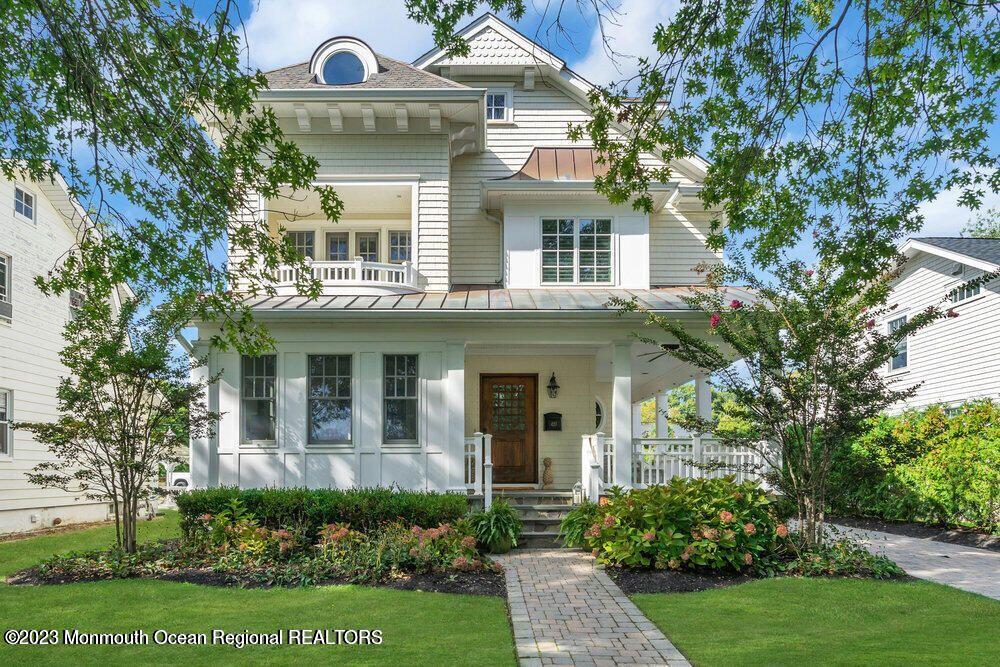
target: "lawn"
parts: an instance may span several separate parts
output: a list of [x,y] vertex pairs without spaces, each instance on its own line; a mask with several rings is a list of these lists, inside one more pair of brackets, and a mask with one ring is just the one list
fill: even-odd
[[[344,586],[302,589],[250,590],[216,588],[183,583],[133,580],[53,586],[28,587],[0,585],[0,612],[3,629],[76,629],[89,632],[124,632],[135,630],[196,633],[214,630],[274,632],[282,628],[381,629],[384,642],[379,646],[278,646],[235,648],[224,646],[70,646],[40,647],[11,646],[0,640],[0,661],[7,664],[28,661],[32,664],[114,664],[155,661],[176,664],[300,664],[306,661],[334,661],[350,664],[443,664],[514,665],[514,648],[503,599]],[[101,527],[0,543],[0,576],[25,567],[52,553],[106,546],[113,538],[113,528]],[[148,540],[176,534],[176,513],[141,525],[140,538]]]
[[686,594],[649,594],[633,596],[634,601],[695,665],[843,665],[1000,664],[1000,602],[928,582],[891,582],[787,578],[759,581],[729,588]]

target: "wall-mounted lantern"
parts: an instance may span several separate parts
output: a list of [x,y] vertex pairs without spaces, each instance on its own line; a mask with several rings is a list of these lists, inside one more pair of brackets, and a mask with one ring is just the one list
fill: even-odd
[[548,383],[547,388],[548,394],[550,398],[557,398],[560,387],[556,379],[555,373],[553,372]]

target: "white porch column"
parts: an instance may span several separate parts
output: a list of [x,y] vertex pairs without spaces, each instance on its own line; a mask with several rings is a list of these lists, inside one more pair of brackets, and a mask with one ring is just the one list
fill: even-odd
[[[448,341],[446,345],[445,364],[446,377],[445,392],[445,400],[447,407],[447,440],[445,451],[448,461],[448,486],[450,490],[465,491],[465,351],[466,343],[462,341]],[[477,471],[476,475],[482,475],[481,471]]]
[[644,434],[644,430],[642,420],[642,402],[636,402],[632,404],[632,427],[633,437],[642,437]]
[[[218,485],[218,468],[217,443],[219,424],[214,424],[212,430],[216,433],[211,437],[204,437],[191,438],[189,452],[189,468],[191,472],[191,482],[193,488],[203,488]],[[207,364],[192,369],[190,373],[192,383],[203,382],[207,381],[213,368],[209,368],[215,359],[215,354],[210,354]],[[203,401],[207,410],[219,410],[219,393],[218,382],[207,387]],[[204,356],[208,349],[203,345],[196,345],[193,354],[198,357]]]
[[[711,387],[708,381],[708,376],[702,372],[695,375],[695,408],[697,417],[706,419],[711,418],[712,411],[711,392]],[[702,437],[701,435],[695,434],[693,438],[693,457],[695,461],[704,462],[704,451]],[[697,472],[702,473],[701,469]]]
[[657,394],[655,398],[656,404],[656,438],[666,438],[668,433],[667,413],[668,407],[668,390],[663,390]]
[[633,436],[631,370],[631,342],[617,342],[613,344],[612,365],[613,388],[612,393],[613,436],[615,461],[615,475],[614,484],[623,487],[632,487],[632,440]]

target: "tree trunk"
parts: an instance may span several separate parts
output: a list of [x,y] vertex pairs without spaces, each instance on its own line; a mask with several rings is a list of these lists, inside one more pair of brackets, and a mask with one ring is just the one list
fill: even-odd
[[808,493],[800,493],[797,502],[800,531],[807,546],[814,547],[822,544],[824,536],[824,514],[822,506]]

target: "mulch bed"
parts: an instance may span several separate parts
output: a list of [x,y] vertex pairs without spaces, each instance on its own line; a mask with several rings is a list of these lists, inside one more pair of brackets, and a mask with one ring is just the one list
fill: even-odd
[[872,519],[857,517],[836,517],[829,519],[829,522],[866,530],[872,530],[915,538],[949,543],[963,546],[979,548],[1000,552],[1000,536],[991,535],[969,529],[957,528],[949,528],[945,526],[935,526],[919,523],[889,521],[880,519]]
[[755,577],[745,574],[699,573],[674,571],[669,570],[615,568],[608,567],[605,571],[627,595],[642,593],[683,593],[728,587],[753,581]]
[[[404,575],[375,586],[377,587],[405,590],[506,597],[506,592],[503,572],[485,571],[471,572],[438,572]],[[234,581],[232,576],[205,568],[191,568],[174,570],[140,578],[220,587],[269,588],[275,587],[255,581]],[[11,574],[6,581],[12,585],[58,585],[72,583],[83,583],[110,580],[106,577],[40,577],[38,568],[29,568]],[[343,585],[352,583],[346,580],[330,579],[322,581],[316,585]]]

